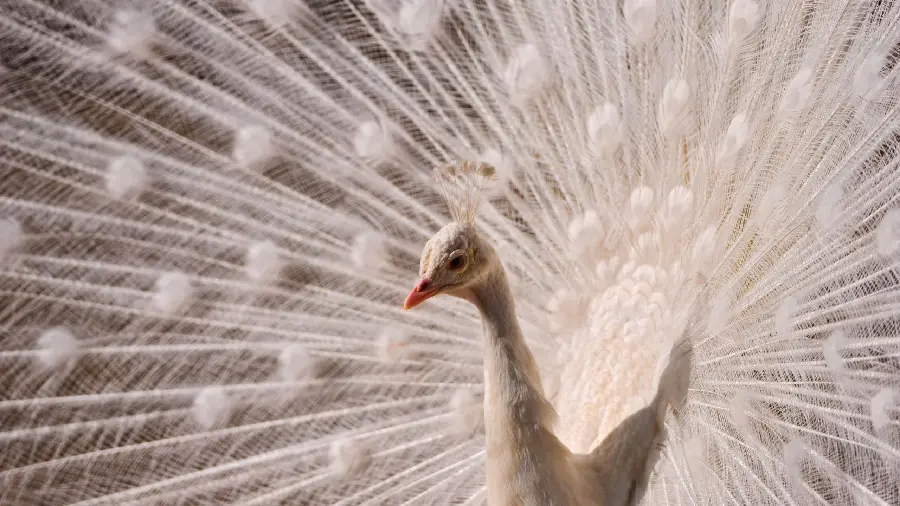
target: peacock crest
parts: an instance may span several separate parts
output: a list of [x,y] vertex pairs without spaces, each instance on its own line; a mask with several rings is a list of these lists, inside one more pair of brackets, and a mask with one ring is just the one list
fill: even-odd
[[482,162],[461,161],[456,163],[448,164],[434,170],[438,190],[446,202],[452,217],[456,221],[470,224],[474,223],[483,193],[489,182],[496,178],[496,170],[493,165]]

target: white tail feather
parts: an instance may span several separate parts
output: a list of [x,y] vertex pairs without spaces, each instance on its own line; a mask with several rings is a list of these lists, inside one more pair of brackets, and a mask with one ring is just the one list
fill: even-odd
[[[422,243],[447,220],[444,196],[455,220],[478,220],[479,233],[495,246],[509,275],[521,323],[560,416],[557,436],[575,452],[585,452],[630,414],[652,402],[661,347],[687,332],[693,347],[690,387],[677,419],[666,419],[669,443],[645,495],[645,504],[899,504],[900,303],[900,66],[900,3],[862,0],[756,1],[569,0],[464,2],[436,0],[152,0],[0,1],[0,460],[0,504],[481,504],[485,497],[478,403],[483,379],[479,322],[471,309],[448,297],[403,313]],[[496,181],[471,176],[436,186],[429,170],[463,161],[494,166]]]

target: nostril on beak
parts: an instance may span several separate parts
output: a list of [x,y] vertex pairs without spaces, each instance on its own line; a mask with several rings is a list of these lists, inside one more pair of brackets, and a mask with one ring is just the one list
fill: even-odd
[[426,279],[423,279],[416,285],[415,290],[417,292],[423,292],[427,291],[430,287],[430,280]]

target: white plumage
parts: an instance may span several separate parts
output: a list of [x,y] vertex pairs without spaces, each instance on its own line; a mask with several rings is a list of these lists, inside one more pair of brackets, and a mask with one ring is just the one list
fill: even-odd
[[449,220],[430,170],[461,159],[496,164],[498,176],[481,203],[477,228],[506,266],[524,337],[538,362],[545,392],[560,416],[554,433],[574,452],[588,453],[620,422],[653,399],[662,358],[678,335],[689,335],[695,352],[690,392],[678,419],[667,418],[667,443],[644,497],[645,504],[897,504],[900,461],[900,178],[897,49],[900,38],[900,5],[890,1],[426,0],[277,0],[23,0],[0,4],[0,479],[0,504],[479,504],[485,500],[483,420],[471,412],[483,393],[482,339],[477,313],[459,300],[434,300],[407,314],[400,307],[415,275],[422,244]]

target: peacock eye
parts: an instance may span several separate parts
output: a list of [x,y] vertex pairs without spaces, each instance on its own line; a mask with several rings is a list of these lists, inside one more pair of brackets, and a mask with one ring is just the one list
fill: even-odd
[[461,252],[451,257],[447,264],[448,268],[452,271],[459,271],[463,270],[466,266],[467,261],[465,254]]

